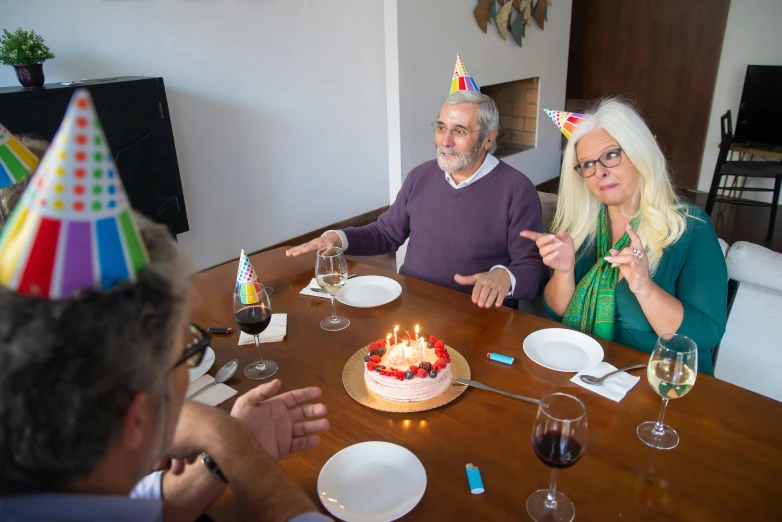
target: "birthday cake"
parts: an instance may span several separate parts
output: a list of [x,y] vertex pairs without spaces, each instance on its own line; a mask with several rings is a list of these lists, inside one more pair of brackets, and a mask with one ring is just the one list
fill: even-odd
[[364,381],[369,391],[385,399],[400,402],[423,401],[441,394],[450,387],[453,375],[450,356],[444,342],[435,336],[419,335],[417,326],[416,333],[399,332],[395,329],[394,336],[390,334],[385,338],[369,344],[369,352],[365,357]]

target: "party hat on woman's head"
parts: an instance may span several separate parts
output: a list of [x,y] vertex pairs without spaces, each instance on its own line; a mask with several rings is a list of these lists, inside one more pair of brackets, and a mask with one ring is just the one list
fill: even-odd
[[38,158],[4,127],[0,124],[0,188],[6,187],[21,181],[29,174],[33,172],[38,164]]
[[451,86],[450,94],[459,91],[480,91],[480,90],[473,78],[469,74],[459,54],[457,54],[455,69],[453,75]]
[[237,292],[240,296],[242,303],[247,304],[253,304],[259,302],[258,294],[262,291],[262,286],[259,281],[257,275],[244,250],[241,250],[241,254],[239,259],[236,283]]
[[125,280],[135,281],[138,272],[149,263],[149,257],[131,213],[131,209],[91,98],[87,89],[79,89],[73,95],[63,121],[31,181],[0,234],[0,284],[20,293],[52,299],[68,299],[83,289],[106,290]]
[[584,114],[569,112],[559,111],[544,109],[544,110],[565,136],[568,140],[570,138],[580,120],[586,116]]

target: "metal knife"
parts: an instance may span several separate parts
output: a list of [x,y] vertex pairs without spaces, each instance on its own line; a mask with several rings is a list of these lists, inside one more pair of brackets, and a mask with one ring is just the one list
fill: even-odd
[[453,382],[489,391],[535,404],[540,404],[540,400],[500,390],[486,385],[477,381],[457,378],[453,378]]

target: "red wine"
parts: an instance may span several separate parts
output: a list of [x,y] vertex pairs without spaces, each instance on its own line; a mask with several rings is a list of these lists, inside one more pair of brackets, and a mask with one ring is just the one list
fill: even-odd
[[574,465],[579,459],[582,453],[582,446],[575,438],[564,435],[558,431],[550,431],[534,438],[533,445],[536,454],[541,461],[548,466],[559,469],[563,469]]
[[257,335],[263,332],[268,326],[271,320],[271,312],[267,307],[257,306],[248,306],[237,311],[234,318],[236,323],[240,330],[249,335]]

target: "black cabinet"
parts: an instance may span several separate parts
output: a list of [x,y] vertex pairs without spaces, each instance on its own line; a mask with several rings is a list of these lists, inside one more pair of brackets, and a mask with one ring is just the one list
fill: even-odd
[[84,81],[75,85],[49,84],[39,88],[0,88],[0,122],[16,135],[26,135],[51,141],[64,115],[73,91],[81,86],[89,89],[106,134],[108,142],[133,208],[160,223],[167,225],[173,234],[186,232],[189,228],[163,79],[159,78],[124,77],[120,78]]

